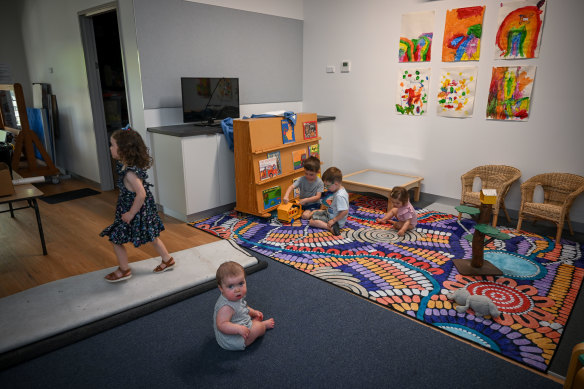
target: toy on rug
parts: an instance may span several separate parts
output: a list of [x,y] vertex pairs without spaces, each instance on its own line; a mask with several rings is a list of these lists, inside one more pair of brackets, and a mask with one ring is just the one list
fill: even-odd
[[294,199],[287,203],[279,205],[277,209],[277,218],[281,221],[293,223],[295,218],[298,219],[302,216],[302,207],[296,199]]
[[481,316],[489,315],[493,318],[501,316],[496,306],[490,298],[482,295],[471,295],[469,291],[464,287],[453,291],[448,292],[445,294],[447,298],[453,301],[459,305],[455,309],[460,313],[465,313],[469,307],[474,311],[476,315]]

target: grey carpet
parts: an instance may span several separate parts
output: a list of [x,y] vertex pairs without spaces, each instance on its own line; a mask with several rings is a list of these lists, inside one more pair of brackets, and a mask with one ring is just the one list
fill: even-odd
[[107,388],[147,387],[152,388],[223,388],[230,387],[253,388],[482,388],[562,388],[558,384],[528,369],[521,367],[349,293],[282,264],[266,259],[269,264],[266,269],[248,276],[248,303],[268,317],[275,317],[276,327],[243,352],[227,352],[215,343],[212,326],[213,307],[219,293],[216,289],[201,294],[27,362],[0,372],[0,386],[8,388],[58,388],[62,387]]

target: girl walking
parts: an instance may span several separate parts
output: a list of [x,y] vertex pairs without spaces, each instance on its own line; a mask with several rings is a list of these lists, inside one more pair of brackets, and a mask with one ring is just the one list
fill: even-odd
[[174,267],[175,263],[159,236],[164,229],[163,223],[158,215],[153,196],[149,188],[151,184],[146,181],[147,177],[146,170],[152,165],[152,159],[148,153],[148,149],[139,133],[131,129],[129,125],[123,129],[115,131],[110,138],[110,149],[112,156],[118,162],[116,167],[118,176],[119,197],[117,202],[114,222],[100,233],[100,236],[108,236],[113,245],[119,266],[115,271],[104,277],[107,282],[117,282],[128,279],[132,276],[128,261],[127,253],[123,244],[130,242],[136,247],[151,241],[163,261],[154,269],[154,273],[161,273]]

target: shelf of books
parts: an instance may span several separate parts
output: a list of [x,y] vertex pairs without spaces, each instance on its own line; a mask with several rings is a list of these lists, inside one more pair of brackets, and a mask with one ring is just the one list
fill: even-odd
[[234,148],[236,191],[236,211],[243,212],[269,218],[271,211],[276,209],[288,187],[297,179],[303,175],[302,161],[312,154],[319,158],[319,140],[316,113],[298,113],[296,117],[296,124],[294,125],[284,117],[275,117],[234,120]]

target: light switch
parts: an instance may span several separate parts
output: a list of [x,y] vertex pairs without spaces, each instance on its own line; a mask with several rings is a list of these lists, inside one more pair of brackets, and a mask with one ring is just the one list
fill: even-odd
[[326,73],[335,73],[335,67],[333,66],[327,66],[326,69]]
[[341,72],[346,73],[350,72],[351,68],[351,62],[347,60],[343,60],[341,64]]

